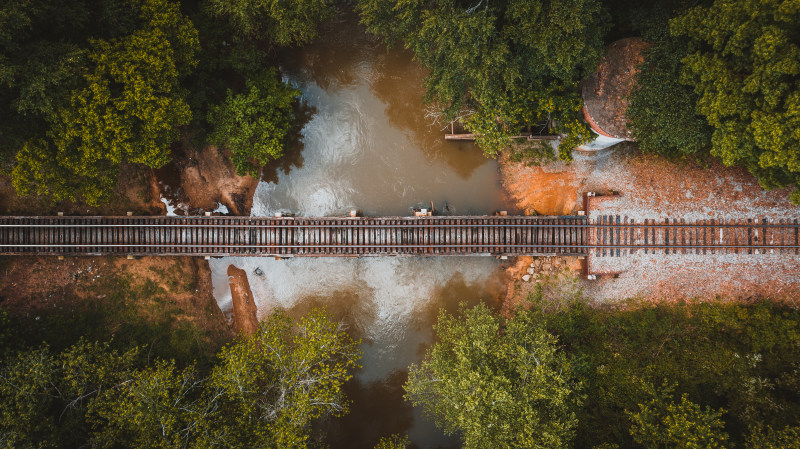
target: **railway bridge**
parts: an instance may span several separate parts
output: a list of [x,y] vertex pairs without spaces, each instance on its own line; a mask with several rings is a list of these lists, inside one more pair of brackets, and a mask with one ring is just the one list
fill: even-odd
[[581,216],[476,216],[316,218],[310,217],[167,217],[163,216],[121,217],[0,217],[0,255],[46,255],[71,256],[85,255],[172,256],[271,256],[280,257],[313,256],[319,257],[492,255],[499,256],[533,255],[622,256],[641,251],[648,252],[711,254],[726,253],[761,254],[765,253],[800,254],[800,223],[796,220],[704,220],[688,223],[683,220],[637,221],[617,216],[602,216],[594,220]]

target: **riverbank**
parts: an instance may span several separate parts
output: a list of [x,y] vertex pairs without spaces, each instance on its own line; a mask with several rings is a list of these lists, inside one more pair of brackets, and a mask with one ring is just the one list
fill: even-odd
[[205,212],[218,212],[226,214],[249,216],[255,190],[259,180],[249,175],[241,176],[237,174],[230,159],[230,151],[211,146],[207,146],[199,150],[187,145],[184,145],[173,153],[173,161],[165,167],[155,171],[157,180],[159,200],[165,203],[169,212],[181,215],[201,215]]
[[[196,258],[145,257],[132,260],[116,257],[71,257],[61,261],[54,257],[16,257],[0,257],[0,305],[10,316],[28,342],[35,345],[45,340],[52,346],[68,346],[81,338],[104,341],[113,338],[120,346],[145,345],[152,351],[186,363],[211,361],[219,347],[233,338],[233,332],[213,297],[209,266],[204,260]],[[166,353],[170,351],[178,351],[174,356]]]
[[[67,257],[63,261],[51,256],[33,257],[0,257],[0,306],[16,320],[29,322],[61,320],[67,322],[80,321],[82,314],[102,321],[95,328],[87,323],[79,323],[70,329],[57,324],[47,329],[62,329],[65,344],[81,333],[102,340],[112,335],[119,337],[119,329],[132,326],[140,333],[155,332],[157,340],[186,334],[188,346],[196,345],[197,354],[212,353],[244,325],[250,330],[256,317],[229,319],[220,310],[214,297],[210,268],[207,262],[199,258],[155,257],[128,259],[109,257]],[[153,170],[139,165],[123,164],[120,168],[119,181],[108,203],[95,208],[80,202],[54,202],[38,197],[19,197],[7,177],[0,177],[0,209],[4,215],[31,216],[55,215],[59,212],[69,215],[125,216],[128,211],[138,215],[165,215],[168,211],[162,199],[165,190],[186,195],[186,210],[196,213],[226,206],[228,213],[248,215],[257,179],[237,176],[227,155],[213,148],[198,152],[190,148],[176,156],[165,170]]]
[[[620,192],[621,196],[598,198],[592,202],[588,216],[618,215],[638,220],[649,219],[682,218],[688,221],[713,218],[726,220],[752,218],[800,219],[800,208],[789,203],[789,189],[764,191],[750,174],[742,169],[712,163],[707,166],[688,161],[675,162],[639,152],[632,143],[619,145],[593,154],[576,153],[573,163],[554,162],[541,167],[530,167],[501,158],[500,163],[503,184],[522,210],[545,215],[574,214],[583,207],[583,192]],[[617,273],[618,277],[602,276],[596,282],[579,279],[579,264],[569,265],[565,259],[558,268],[551,262],[549,270],[539,270],[527,280],[523,280],[528,268],[525,261],[507,272],[509,280],[509,304],[519,303],[540,277],[554,278],[558,272],[575,279],[576,286],[589,298],[601,303],[614,303],[633,297],[657,300],[710,299],[721,297],[733,300],[744,300],[767,297],[787,301],[800,295],[800,259],[792,255],[684,255],[646,254],[641,253],[622,257],[592,257],[591,271],[598,273]]]

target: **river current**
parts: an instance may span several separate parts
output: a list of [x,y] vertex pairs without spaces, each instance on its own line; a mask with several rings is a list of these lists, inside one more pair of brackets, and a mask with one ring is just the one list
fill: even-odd
[[[267,169],[255,193],[251,215],[268,217],[280,212],[306,216],[344,216],[354,207],[367,216],[408,216],[410,208],[435,208],[443,214],[486,214],[510,208],[501,188],[497,163],[484,157],[473,144],[444,142],[442,124],[432,124],[422,100],[425,71],[404,49],[387,50],[381,42],[365,33],[352,16],[345,15],[325,28],[314,44],[280,55],[283,77],[302,91],[304,101],[315,110],[302,132],[302,141],[278,166]],[[353,402],[350,414],[329,424],[330,445],[334,448],[373,448],[380,436],[405,433],[421,448],[456,447],[456,439],[446,437],[403,400],[402,386],[410,363],[418,363],[432,339],[432,326],[441,308],[456,311],[459,303],[496,302],[504,288],[499,261],[491,257],[389,257],[381,258],[299,258],[280,260],[269,258],[224,258],[211,260],[215,297],[224,311],[231,307],[226,270],[230,263],[246,270],[261,318],[278,306],[299,317],[315,306],[324,306],[334,317],[347,323],[352,334],[363,340],[363,367],[346,390]]]

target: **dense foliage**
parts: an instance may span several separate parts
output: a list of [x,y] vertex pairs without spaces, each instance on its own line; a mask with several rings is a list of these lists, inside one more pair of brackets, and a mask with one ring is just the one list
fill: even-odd
[[687,45],[686,40],[670,37],[666,32],[653,39],[651,48],[645,51],[645,57],[637,78],[637,85],[629,97],[630,102],[626,115],[629,127],[636,137],[636,142],[643,151],[655,153],[674,158],[693,156],[702,157],[709,153],[711,141],[711,129],[704,117],[700,116],[694,112],[698,97],[690,87],[680,83],[680,76],[682,68],[681,60],[685,56]]
[[[800,8],[795,3],[776,0],[717,0],[710,7],[697,6],[671,21],[672,34],[689,37],[696,50],[683,60],[682,81],[690,85],[700,97],[696,107],[713,128],[711,153],[727,165],[740,164],[748,168],[767,189],[800,182],[800,60]],[[795,191],[793,200],[800,203],[800,191]]]
[[721,418],[723,411],[711,410],[708,406],[704,408],[690,401],[687,394],[683,394],[679,401],[673,398],[672,389],[668,385],[659,390],[645,383],[643,387],[650,397],[645,403],[639,404],[639,410],[627,413],[631,421],[630,434],[635,442],[645,447],[672,447],[690,449],[715,449],[724,447],[728,436],[724,431],[724,423]]
[[230,148],[232,153],[232,161],[239,175],[248,173],[257,177],[261,166],[282,156],[287,143],[287,138],[295,119],[293,107],[300,92],[277,79],[275,73],[268,73],[256,80],[248,80],[245,89],[242,93],[235,95],[229,90],[223,104],[215,107],[210,111],[208,119],[215,131],[209,137],[209,141],[217,145]]
[[616,443],[623,447],[632,446],[631,439],[645,443],[653,438],[660,440],[658,447],[686,447],[680,439],[685,431],[704,432],[695,436],[707,442],[715,441],[722,447],[741,447],[751,428],[767,426],[776,429],[797,426],[800,418],[800,312],[767,303],[744,305],[718,303],[696,304],[629,304],[630,310],[599,310],[577,303],[559,313],[544,313],[533,307],[534,318],[556,336],[576,365],[576,376],[584,383],[586,398],[578,414],[577,447],[590,447],[603,443]]
[[577,422],[574,411],[579,402],[574,390],[579,386],[571,374],[570,366],[563,354],[557,351],[554,337],[530,321],[528,315],[520,314],[504,324],[483,305],[462,311],[462,317],[453,317],[442,311],[435,329],[440,341],[430,348],[421,366],[411,365],[406,389],[408,399],[415,405],[421,405],[425,413],[433,418],[436,424],[448,434],[460,434],[465,448],[505,447],[546,448],[566,447],[572,439]]
[[390,45],[400,40],[430,72],[425,82],[428,100],[434,101],[448,119],[459,118],[470,131],[479,134],[478,141],[486,154],[494,156],[508,145],[510,138],[526,126],[547,121],[556,133],[562,133],[567,137],[561,142],[560,155],[568,159],[572,149],[591,135],[580,114],[582,104],[577,84],[586,74],[594,71],[603,51],[603,12],[601,2],[594,0],[549,1],[513,0],[480,2],[456,0],[412,1],[376,0],[360,0],[358,7],[369,31],[381,35]]
[[57,108],[47,103],[38,106],[40,111],[47,111],[46,119],[50,127],[45,136],[27,141],[17,154],[17,161],[11,180],[21,194],[33,192],[59,199],[75,199],[80,195],[87,203],[95,205],[107,199],[116,181],[116,167],[123,162],[141,163],[153,167],[161,167],[170,160],[169,145],[178,138],[178,126],[190,123],[191,112],[179,84],[196,63],[195,55],[198,50],[198,35],[191,22],[179,12],[178,5],[164,0],[129,1],[121,6],[132,9],[135,27],[125,34],[111,39],[89,39],[90,46],[82,54],[86,59],[79,87],[68,93]]
[[407,436],[393,435],[389,437],[382,437],[379,441],[375,448],[376,449],[405,449],[411,444]]
[[344,333],[341,326],[319,311],[314,311],[297,323],[280,313],[264,321],[253,336],[240,339],[220,352],[219,361],[206,377],[192,365],[180,369],[171,361],[148,362],[137,347],[120,354],[105,344],[80,342],[61,352],[54,352],[46,347],[21,351],[4,362],[0,372],[0,447],[159,447],[166,448],[255,447],[306,448],[310,435],[310,423],[314,418],[345,413],[347,404],[340,389],[360,357],[358,343]]
[[462,436],[465,447],[577,447],[712,448],[799,447],[800,437],[800,312],[765,302],[751,305],[712,303],[645,304],[633,302],[620,309],[589,308],[579,297],[569,305],[556,307],[533,294],[528,309],[503,320],[483,306],[465,310],[457,318],[443,313],[436,328],[438,342],[431,347],[420,366],[412,366],[405,389],[412,403],[420,405],[444,431]]
[[[257,173],[259,165],[282,154],[289,122],[294,122],[292,89],[277,81],[269,49],[275,46],[306,43],[315,36],[319,23],[334,11],[328,1],[288,2],[202,2],[166,0],[78,0],[66,3],[55,0],[29,0],[0,4],[0,158],[20,195],[35,194],[56,200],[79,200],[94,206],[109,200],[116,184],[120,165],[127,163],[159,168],[171,161],[176,145],[184,136],[199,149],[205,146],[209,135],[233,147],[237,171]],[[212,111],[239,112],[238,120],[227,120]],[[215,12],[231,18],[230,24],[210,16]],[[240,151],[251,143],[256,145],[245,156]]]
[[228,18],[240,34],[246,37],[273,42],[279,46],[300,45],[310,42],[317,34],[317,29],[320,23],[331,16],[334,10],[331,0],[294,0],[290,1],[274,0],[210,0],[209,5],[214,14]]
[[[674,157],[716,156],[726,165],[742,165],[752,172],[766,189],[797,184],[800,179],[800,140],[798,114],[800,87],[800,12],[791,2],[747,0],[708,1],[699,5],[681,0],[671,0],[666,10],[655,7],[654,19],[640,33],[654,45],[646,54],[627,115],[642,150]],[[793,202],[800,203],[800,193],[796,190],[792,196]]]

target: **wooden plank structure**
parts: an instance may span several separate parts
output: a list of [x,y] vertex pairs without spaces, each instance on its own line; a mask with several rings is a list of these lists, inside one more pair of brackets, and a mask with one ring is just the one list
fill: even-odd
[[702,220],[695,223],[669,219],[660,223],[652,220],[636,223],[627,217],[601,216],[593,223],[582,216],[553,217],[531,216],[479,216],[311,218],[211,217],[0,217],[0,254],[7,255],[153,255],[317,257],[490,255],[560,255],[617,257],[640,252],[674,254],[800,254],[800,223],[796,220]]
[[786,219],[772,220],[765,219],[727,220],[716,219],[700,220],[694,223],[687,223],[682,219],[677,220],[665,219],[663,223],[658,223],[654,220],[647,220],[637,223],[627,217],[613,216],[600,216],[592,228],[588,239],[594,251],[594,256],[619,256],[629,254],[662,251],[666,254],[787,254],[800,255],[800,222],[796,219]]
[[587,249],[585,217],[475,216],[435,217],[329,218],[194,217],[160,217],[0,217],[0,254],[13,255],[30,254],[83,255],[115,254],[119,255],[271,256],[285,257],[302,256],[356,256],[515,255],[584,255]]

